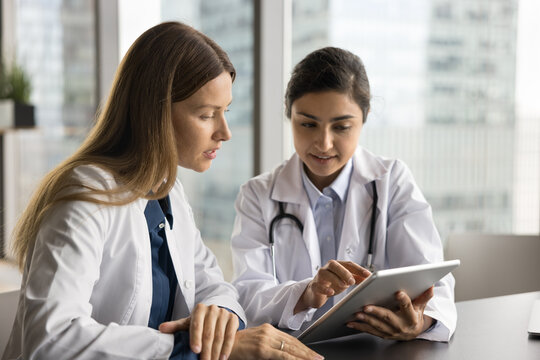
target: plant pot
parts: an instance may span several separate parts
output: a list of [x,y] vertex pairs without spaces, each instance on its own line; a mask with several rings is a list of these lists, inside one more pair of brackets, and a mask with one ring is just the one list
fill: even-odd
[[11,128],[27,128],[35,126],[34,107],[33,105],[18,103],[13,100],[9,99],[0,99],[0,130]]

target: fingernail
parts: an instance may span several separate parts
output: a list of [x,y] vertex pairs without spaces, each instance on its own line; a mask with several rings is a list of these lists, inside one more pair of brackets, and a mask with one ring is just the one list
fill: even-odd
[[227,360],[228,357],[225,355],[221,355],[220,360]]
[[349,328],[353,328],[353,325],[351,323],[347,323],[346,326]]
[[364,307],[364,312],[369,313],[373,310],[372,309],[371,307],[366,307],[365,309]]
[[356,316],[356,318],[360,320],[364,320],[365,318],[364,314],[360,313],[357,313]]
[[201,347],[197,345],[198,346],[194,346],[193,348],[193,352],[199,354],[201,350]]
[[352,285],[355,284],[355,281],[353,277],[350,277],[348,280],[348,285]]
[[315,358],[315,360],[322,360],[325,358],[323,356],[319,355],[318,354]]

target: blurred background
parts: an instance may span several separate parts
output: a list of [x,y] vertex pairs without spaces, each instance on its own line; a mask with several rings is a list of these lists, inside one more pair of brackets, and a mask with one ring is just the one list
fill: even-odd
[[292,154],[291,135],[283,111],[283,91],[292,66],[308,53],[323,46],[340,46],[357,54],[364,61],[373,92],[372,108],[359,143],[377,154],[400,158],[409,165],[422,191],[433,207],[435,222],[444,241],[455,233],[538,234],[540,226],[540,47],[539,0],[129,0],[1,0],[1,55],[5,64],[16,62],[27,72],[31,85],[30,104],[34,106],[35,127],[5,127],[1,129],[1,213],[0,262],[9,267],[8,241],[13,225],[41,177],[76,149],[92,125],[97,108],[106,97],[117,65],[134,39],[152,25],[171,19],[188,23],[217,41],[228,53],[238,73],[233,89],[234,100],[227,117],[233,134],[208,172],[201,174],[184,170],[179,171],[204,240],[215,252],[228,280],[232,277],[229,243],[234,217],[234,202],[240,185],[253,176],[271,169]]

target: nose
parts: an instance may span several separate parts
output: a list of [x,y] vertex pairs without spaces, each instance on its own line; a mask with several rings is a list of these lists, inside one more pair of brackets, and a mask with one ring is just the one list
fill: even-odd
[[329,129],[322,128],[316,136],[316,138],[315,145],[318,150],[322,152],[325,152],[329,150],[333,147],[333,140],[331,132]]
[[221,141],[227,141],[231,139],[232,135],[232,134],[228,126],[228,124],[225,115],[223,115],[218,118],[216,126],[216,129],[214,133],[214,140]]

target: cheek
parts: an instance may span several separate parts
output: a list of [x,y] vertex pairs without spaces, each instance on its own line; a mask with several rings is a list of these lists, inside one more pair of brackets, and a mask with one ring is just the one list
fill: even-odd
[[181,123],[174,126],[176,146],[178,151],[178,156],[181,158],[187,155],[188,152],[192,145],[194,135],[192,130],[189,126],[185,126],[185,123]]
[[360,135],[361,131],[361,128],[350,133],[347,137],[343,139],[343,147],[353,152],[357,147],[359,144]]
[[294,145],[297,150],[297,151],[306,147],[310,145],[311,139],[311,135],[307,133],[304,128],[294,128],[293,131],[293,139]]

